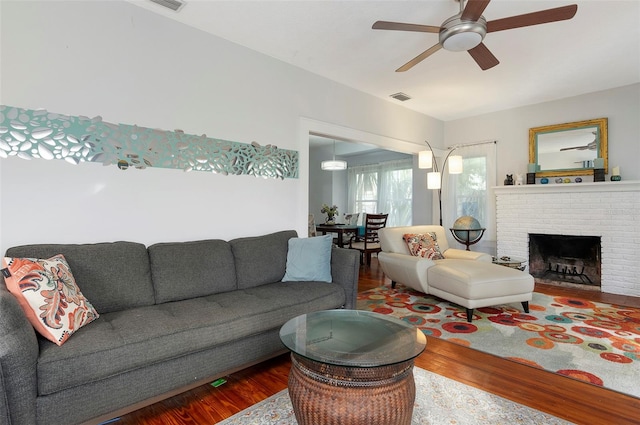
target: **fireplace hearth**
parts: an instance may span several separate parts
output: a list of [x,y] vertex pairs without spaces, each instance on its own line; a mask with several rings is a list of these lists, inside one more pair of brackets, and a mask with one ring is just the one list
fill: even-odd
[[549,234],[529,234],[529,270],[532,276],[542,282],[549,283],[586,285],[599,288],[601,284],[601,238],[596,236],[580,236]]

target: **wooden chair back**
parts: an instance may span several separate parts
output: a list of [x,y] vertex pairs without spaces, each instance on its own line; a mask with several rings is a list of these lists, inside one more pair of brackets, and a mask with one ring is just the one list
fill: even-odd
[[366,265],[370,264],[372,254],[381,251],[378,235],[378,231],[386,226],[388,214],[365,214],[364,219],[364,235],[352,237],[349,246],[350,248],[359,250],[361,255],[361,264],[363,264],[366,257]]

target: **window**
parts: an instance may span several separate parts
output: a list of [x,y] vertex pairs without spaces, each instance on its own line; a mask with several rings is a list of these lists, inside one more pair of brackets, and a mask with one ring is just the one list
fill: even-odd
[[490,240],[495,240],[495,209],[493,199],[488,189],[496,184],[495,170],[496,154],[495,143],[491,142],[457,148],[454,154],[463,156],[463,173],[458,175],[449,175],[443,184],[443,226],[447,229],[451,227],[457,218],[468,215],[476,218],[482,226],[486,228],[485,239]]
[[387,226],[412,225],[412,159],[407,160],[391,161],[370,165],[348,167],[348,200],[350,212],[367,213],[389,213]]
[[487,196],[487,161],[485,156],[480,157],[475,157],[463,158],[463,173],[456,180],[456,184],[454,189],[455,205],[455,218],[463,216],[473,216],[481,223],[487,223],[487,212],[485,207]]

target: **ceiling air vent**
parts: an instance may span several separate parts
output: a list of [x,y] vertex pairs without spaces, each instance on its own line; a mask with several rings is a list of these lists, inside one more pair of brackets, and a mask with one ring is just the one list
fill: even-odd
[[403,92],[400,92],[390,95],[390,97],[403,102],[411,99],[411,97],[406,94],[402,93]]
[[149,0],[157,4],[170,9],[177,12],[178,11],[183,7],[185,3],[184,1],[176,0]]

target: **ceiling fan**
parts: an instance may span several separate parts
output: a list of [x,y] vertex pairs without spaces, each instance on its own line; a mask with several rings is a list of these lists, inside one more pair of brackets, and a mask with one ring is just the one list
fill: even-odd
[[382,21],[378,21],[373,24],[372,29],[439,33],[439,42],[397,69],[396,72],[405,72],[442,48],[451,51],[467,51],[483,71],[498,65],[499,61],[482,42],[487,33],[541,24],[571,19],[576,14],[577,8],[576,4],[529,13],[495,20],[487,22],[482,14],[491,0],[468,0],[465,7],[465,0],[455,0],[460,2],[460,12],[444,21],[440,27],[427,25]]
[[560,151],[577,150],[596,150],[597,148],[597,140],[598,140],[596,132],[592,132],[592,134],[597,137],[591,142],[585,145],[579,146],[561,148]]

